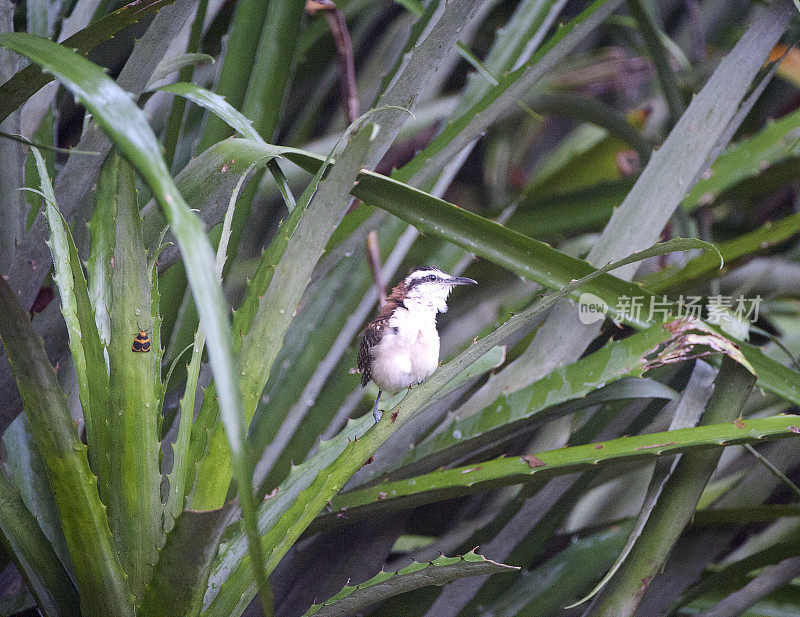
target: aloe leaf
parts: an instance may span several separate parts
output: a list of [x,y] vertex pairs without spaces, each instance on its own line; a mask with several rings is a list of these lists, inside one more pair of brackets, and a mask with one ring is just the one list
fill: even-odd
[[[627,617],[635,612],[647,588],[657,573],[661,571],[668,555],[696,508],[699,499],[718,463],[721,451],[717,449],[712,451],[687,453],[680,458],[662,490],[661,494],[640,535],[622,566],[608,584],[605,592],[591,612],[595,615]],[[737,419],[754,383],[751,374],[740,365],[725,357],[722,362],[715,384],[714,391],[701,418],[701,426],[691,430],[702,430],[721,422],[727,422],[736,428],[743,420]]]
[[117,176],[115,166],[111,164],[105,164],[101,169],[95,196],[95,206],[90,220],[87,224],[90,236],[89,255],[86,264],[88,278],[90,302],[94,311],[97,330],[103,345],[107,347],[110,342],[111,324],[109,311],[112,302],[111,289],[111,263],[115,241],[115,225]]
[[144,617],[192,616],[200,613],[206,581],[223,532],[230,522],[232,507],[232,502],[221,509],[209,511],[184,511],[167,537],[167,541],[160,553],[152,580],[146,589],[138,614]]
[[0,472],[0,535],[14,562],[35,598],[37,606],[45,617],[78,617],[81,613],[78,595],[69,575],[31,513],[26,507],[17,489],[9,482],[4,473]]
[[[768,222],[758,229],[731,240],[718,244],[718,248],[725,261],[727,270],[737,263],[771,247],[790,239],[800,233],[800,215],[791,215],[775,221]],[[689,285],[701,283],[719,273],[718,265],[708,260],[705,254],[689,260],[684,267],[672,266],[640,278],[638,282],[654,293],[686,289]]]
[[380,572],[370,579],[355,586],[346,586],[337,594],[325,602],[311,606],[303,617],[325,617],[342,616],[356,613],[379,601],[429,585],[441,585],[456,579],[479,575],[513,572],[518,568],[489,560],[471,550],[462,556],[454,557],[441,556],[427,563],[412,563],[395,572]]
[[[347,481],[391,435],[406,423],[431,397],[439,392],[456,376],[508,336],[584,284],[606,272],[660,253],[705,245],[696,240],[673,240],[652,247],[604,267],[539,300],[524,311],[512,317],[497,329],[473,344],[453,360],[442,366],[426,382],[410,391],[406,397],[371,430],[360,434],[370,423],[369,416],[348,425],[348,429],[301,466],[304,473],[292,473],[276,490],[276,495],[261,505],[259,528],[264,534],[262,541],[268,554],[267,573],[272,572],[276,565],[323,507],[344,485]],[[231,543],[215,568],[206,598],[205,617],[219,617],[240,613],[254,596],[255,589],[249,576],[249,565],[241,549],[241,543]]]
[[[117,32],[154,14],[176,0],[145,0],[140,3],[128,4],[93,23],[63,41],[63,45],[84,55],[101,43],[112,38]],[[52,80],[37,65],[29,65],[17,73],[0,87],[0,120],[4,119],[38,90]]]
[[557,613],[578,594],[587,590],[599,573],[610,566],[614,554],[619,553],[631,527],[630,523],[614,527],[576,540],[563,550],[532,570],[522,572],[514,583],[496,600],[484,608],[479,609],[478,615],[491,615],[495,617],[548,617]]
[[[432,397],[427,405],[433,405],[455,389],[496,368],[502,364],[505,358],[505,348],[501,346],[496,346],[475,362],[468,367],[446,385],[444,389]],[[277,458],[277,451],[273,453],[272,446],[278,440],[277,436],[270,444],[257,467],[255,476],[257,484],[263,479],[268,469],[272,468]],[[369,467],[365,467],[351,480],[360,484],[366,479],[382,473],[385,467],[373,461]],[[387,398],[384,405],[389,410],[401,401],[406,392],[401,392],[392,397]],[[409,444],[405,442],[400,443],[394,442],[391,447],[404,453]],[[373,399],[377,396],[377,389],[373,384],[363,393]],[[382,454],[391,460],[393,454],[385,449]],[[281,469],[278,477],[285,477],[285,470]],[[282,458],[287,459],[287,453],[284,449]],[[297,413],[293,407],[288,414]],[[279,430],[280,439],[286,439]],[[266,477],[267,486],[269,486],[270,477]],[[302,399],[296,405],[304,405]],[[297,363],[302,363],[302,357]],[[306,450],[300,450],[305,454]]]
[[46,357],[42,343],[33,332],[28,316],[19,305],[14,293],[6,282],[0,278],[0,302],[5,318],[0,321],[0,329],[5,351],[10,361],[39,450],[46,465],[73,564],[83,614],[93,616],[115,615],[133,617],[133,601],[110,533],[104,505],[100,501],[96,479],[90,470],[85,447],[80,441],[68,408],[66,397],[58,384],[53,368]]
[[673,336],[670,331],[658,324],[622,340],[610,342],[601,349],[565,367],[558,369],[527,387],[500,398],[477,414],[462,418],[453,418],[438,434],[416,446],[405,459],[404,465],[420,462],[424,469],[431,469],[480,449],[520,429],[532,421],[550,419],[556,414],[570,412],[571,406],[563,410],[555,406],[589,395],[586,405],[594,404],[592,393],[605,385],[625,377],[639,377],[647,370],[650,356]]
[[[192,348],[192,357],[188,368],[184,395],[180,403],[178,433],[172,446],[173,456],[173,466],[167,477],[168,485],[168,496],[164,507],[165,513],[164,529],[168,534],[184,507],[187,478],[189,474],[189,446],[195,407],[195,397],[205,342],[205,333],[201,325],[197,330]],[[216,265],[217,274],[221,276],[231,232],[231,222],[239,193],[248,173],[246,172],[241,177],[231,196],[223,227],[217,252]]]
[[157,66],[144,89],[149,90],[159,81],[166,78],[171,74],[185,67],[190,67],[207,62],[214,63],[214,58],[208,54],[202,53],[185,53],[172,57],[162,59]]
[[[280,229],[275,249],[262,256],[259,271],[269,270],[255,276],[260,288],[268,280],[263,297],[250,289],[243,305],[246,309],[242,317],[251,323],[234,324],[234,332],[242,333],[240,359],[242,370],[240,385],[247,423],[252,418],[287,329],[308,282],[314,265],[321,255],[336,224],[344,214],[342,206],[372,144],[372,124],[358,130],[340,157],[341,166],[335,167],[323,180],[322,176],[329,165],[330,157],[319,169],[287,221],[286,230]],[[210,432],[207,451],[214,454],[206,455],[198,466],[192,500],[192,508],[209,509],[220,506],[228,489],[230,474],[225,448],[221,445],[219,423]],[[306,211],[313,199],[314,209]],[[273,262],[276,253],[282,257]]]
[[244,115],[252,119],[256,130],[270,140],[277,128],[283,109],[284,98],[292,75],[306,5],[304,0],[271,0],[260,35],[257,52],[254,56],[246,91],[241,109]]
[[622,438],[609,441],[568,447],[519,457],[502,457],[470,465],[436,471],[402,480],[379,483],[371,487],[338,495],[331,500],[329,510],[314,523],[314,529],[326,527],[338,520],[345,523],[382,511],[404,509],[498,487],[532,481],[543,481],[553,477],[590,469],[600,465],[638,461],[651,462],[653,458],[684,452],[745,443],[757,443],[771,439],[794,438],[798,431],[798,416],[782,415],[769,418],[750,419]]
[[755,135],[729,146],[716,160],[706,173],[689,192],[683,200],[683,207],[691,212],[701,206],[711,204],[725,191],[748,178],[758,175],[779,161],[797,156],[797,142],[800,137],[800,112],[794,111],[779,119],[769,121],[765,127]]
[[[335,461],[351,441],[361,439],[375,421],[365,416],[356,420],[349,420],[346,427],[333,439],[322,442],[316,454],[301,464],[293,466],[290,474],[264,502],[259,508],[259,530],[263,534],[276,522],[281,515],[293,505],[303,490],[307,489],[321,470]],[[218,616],[230,617],[231,614],[241,614],[249,604],[255,594],[255,589],[251,585],[253,578],[244,569],[240,569],[242,559],[246,559],[246,543],[243,534],[239,532],[220,547],[220,551],[211,573],[207,590],[204,599],[204,617]],[[235,599],[233,595],[214,606],[214,602],[220,593],[227,593],[232,575],[243,578],[235,584],[241,588],[240,598]],[[220,606],[229,602],[233,603],[230,607]]]
[[178,82],[157,88],[160,90],[172,93],[187,99],[208,110],[239,134],[246,138],[259,142],[265,142],[253,125],[253,121],[233,107],[225,98],[213,92],[191,83],[183,82]]
[[9,480],[19,493],[25,506],[35,518],[50,545],[65,568],[72,576],[72,564],[53,491],[49,483],[46,467],[36,445],[27,416],[23,413],[18,416],[4,432],[2,438],[6,453],[5,469]]
[[98,483],[101,498],[106,502],[110,480],[109,403],[109,383],[104,346],[100,339],[88,293],[86,281],[73,239],[56,205],[54,192],[47,173],[46,164],[38,149],[32,148],[39,175],[44,201],[44,211],[50,231],[49,245],[53,259],[55,271],[54,278],[58,287],[61,300],[61,310],[67,326],[70,350],[76,368],[80,400],[87,432],[87,441],[90,447],[89,458]]
[[[108,350],[111,370],[109,420],[110,484],[108,511],[111,530],[134,596],[140,600],[157,556],[156,550],[161,538],[161,514],[159,460],[158,417],[161,390],[160,367],[154,347],[158,342],[154,339],[158,323],[153,323],[150,273],[143,241],[132,168],[117,155],[110,157],[108,163],[117,175],[115,224],[114,267],[112,275],[111,338]],[[131,346],[141,330],[147,332],[151,340],[150,352],[137,352]]]
[[[29,57],[54,73],[90,110],[101,127],[108,132],[115,144],[143,176],[165,213],[179,244],[199,315],[207,334],[210,362],[214,374],[221,418],[231,446],[233,469],[237,479],[242,499],[243,516],[248,528],[252,528],[254,513],[251,500],[246,497],[250,492],[252,477],[244,439],[246,430],[235,373],[227,311],[220,284],[214,273],[214,257],[208,240],[197,217],[192,214],[171,179],[154,136],[143,114],[123,91],[96,65],[54,43],[19,33],[0,35],[0,44]],[[259,559],[259,546],[255,541],[252,546],[256,563]]]
[[158,12],[141,37],[137,39],[132,50],[120,72],[117,81],[120,86],[137,95],[144,92],[154,73],[162,63],[173,42],[183,29],[187,21],[194,12],[198,0],[175,0],[175,2],[163,8]]

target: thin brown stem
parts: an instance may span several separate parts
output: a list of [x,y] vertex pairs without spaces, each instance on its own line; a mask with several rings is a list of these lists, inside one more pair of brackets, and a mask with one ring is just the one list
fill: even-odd
[[306,9],[310,14],[314,14],[318,11],[323,11],[334,39],[337,50],[337,61],[340,68],[341,92],[343,103],[349,122],[354,122],[359,116],[359,102],[356,83],[353,48],[351,40],[344,15],[332,0],[307,0]]
[[366,241],[366,248],[367,258],[373,277],[378,294],[378,302],[381,309],[385,305],[385,290],[386,286],[382,271],[380,253],[377,232],[374,230],[368,234]]

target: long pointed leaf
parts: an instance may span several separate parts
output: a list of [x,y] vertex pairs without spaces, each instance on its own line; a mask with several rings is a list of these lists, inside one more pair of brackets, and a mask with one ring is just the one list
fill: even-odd
[[46,357],[42,343],[34,333],[27,314],[22,310],[13,292],[5,280],[0,279],[0,304],[4,317],[0,322],[0,332],[6,353],[9,358],[37,444],[47,467],[72,560],[84,615],[100,617],[109,615],[133,617],[133,601],[109,529],[104,506],[99,498],[96,479],[90,470],[85,447],[80,441],[69,411],[66,398],[58,383],[52,367]]
[[4,473],[0,472],[0,535],[14,562],[27,583],[37,602],[38,607],[46,617],[78,617],[81,613],[77,591],[66,570],[41,530],[36,520],[24,504],[19,493],[6,477]]
[[[154,347],[158,344],[154,337],[158,324],[152,322],[150,273],[143,241],[132,168],[118,156],[112,155],[107,162],[117,176],[116,195],[114,266],[112,277],[111,338],[109,348],[110,370],[110,411],[109,415],[110,483],[108,510],[111,529],[133,594],[140,599],[155,563],[161,532],[161,518],[158,423],[160,392],[160,367]],[[132,345],[141,330],[148,332],[151,339],[150,351],[141,354],[132,350]]]
[[[282,258],[274,265],[274,271],[263,276],[270,279],[263,297],[250,293],[251,298],[246,305],[256,307],[250,327],[236,330],[243,333],[240,360],[242,368],[240,383],[246,418],[251,420],[294,312],[308,283],[314,265],[322,254],[336,224],[344,214],[343,205],[372,145],[372,125],[367,125],[357,131],[339,158],[341,166],[335,166],[325,179],[321,179],[329,161],[318,169],[318,174],[306,190],[287,221],[299,218],[293,233],[280,239],[276,248],[285,247]],[[222,506],[230,479],[226,449],[220,445],[220,430],[218,424],[211,432],[207,449],[211,454],[206,456],[198,469],[192,508],[207,509]],[[307,210],[307,205],[312,203],[314,207]],[[262,264],[269,263],[262,258]]]
[[27,416],[23,413],[15,419],[3,434],[2,440],[6,451],[6,469],[9,480],[19,492],[25,506],[36,519],[39,526],[61,562],[71,575],[72,565],[53,490],[49,483],[47,469],[35,442]]
[[441,556],[427,563],[412,563],[395,572],[380,572],[372,578],[355,586],[346,586],[337,594],[323,603],[312,605],[303,617],[332,617],[352,614],[360,611],[379,601],[429,585],[440,585],[458,579],[472,576],[511,572],[519,568],[494,562],[471,551],[462,556],[456,557],[447,557]]
[[[146,0],[140,3],[130,3],[102,18],[64,40],[62,44],[71,49],[75,49],[85,55],[99,44],[113,37],[119,31],[156,13],[162,8],[174,2],[176,0]],[[39,67],[30,64],[0,86],[0,121],[6,117],[21,105],[38,90],[53,79],[44,74]]]
[[90,301],[86,282],[74,242],[66,224],[56,206],[54,192],[48,176],[44,159],[37,149],[32,148],[45,200],[44,210],[50,230],[49,242],[55,270],[55,278],[61,299],[62,313],[67,325],[71,354],[76,367],[81,405],[86,426],[90,462],[97,478],[101,497],[107,504],[109,477],[108,415],[109,411],[109,381],[103,344],[100,339]]
[[[162,207],[179,244],[201,321],[206,329],[210,353],[210,362],[214,373],[222,420],[231,446],[233,465],[241,496],[249,494],[252,481],[252,474],[244,440],[246,432],[239,391],[234,376],[236,372],[231,347],[230,328],[220,283],[215,277],[213,251],[198,219],[189,209],[170,177],[154,135],[143,114],[123,91],[96,65],[59,45],[20,33],[0,35],[0,45],[27,56],[55,74],[91,111],[101,128],[107,132],[115,144],[143,176]],[[243,516],[248,528],[253,529],[254,510],[251,499],[242,499]],[[254,541],[252,547],[256,564],[260,561],[258,541]]]
[[168,536],[166,545],[161,551],[152,582],[148,586],[138,613],[144,617],[189,617],[200,613],[208,574],[222,534],[230,522],[231,504],[223,508],[210,511],[184,511]]
[[[368,488],[339,495],[331,500],[330,509],[315,521],[313,527],[316,531],[336,523],[346,523],[381,512],[404,509],[506,485],[532,481],[543,481],[552,477],[590,469],[600,465],[637,461],[650,462],[654,458],[695,450],[784,438],[795,439],[800,429],[797,425],[799,418],[794,415],[782,415],[769,418],[750,419],[616,439],[609,441],[569,447],[518,457],[502,457],[479,463],[429,473],[398,481],[380,483]],[[349,518],[338,519],[343,514]]]

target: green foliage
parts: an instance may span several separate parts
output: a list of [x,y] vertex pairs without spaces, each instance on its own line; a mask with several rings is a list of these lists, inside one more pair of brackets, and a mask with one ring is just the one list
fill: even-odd
[[381,600],[428,585],[440,585],[455,579],[470,576],[508,572],[515,568],[493,562],[471,551],[465,555],[451,558],[442,556],[427,563],[412,563],[394,572],[380,572],[372,578],[356,586],[346,586],[338,593],[323,603],[312,605],[303,617],[317,615],[321,617],[348,614],[359,610]]
[[[110,11],[106,0],[30,0],[15,13],[0,6],[0,57],[8,68],[0,99],[4,161],[2,193],[13,203],[5,220],[0,309],[3,464],[0,470],[0,563],[11,563],[0,589],[0,613],[35,606],[45,616],[239,617],[258,595],[263,614],[473,617],[480,615],[571,615],[565,605],[598,592],[585,616],[731,611],[747,604],[755,615],[783,600],[796,613],[797,541],[797,468],[800,331],[796,197],[797,124],[794,64],[762,67],[795,13],[789,4],[738,6],[720,2],[718,20],[677,19],[653,3],[597,0],[567,15],[564,0],[306,3],[302,0],[207,2],[144,0]],[[472,277],[480,285],[453,291],[450,314],[439,317],[442,365],[423,383],[384,398],[380,423],[369,412],[376,389],[352,374],[358,337],[377,301],[408,267],[423,264]],[[717,319],[715,299],[736,313],[738,297],[755,298],[759,314]],[[678,569],[686,581],[682,593],[663,593]],[[687,299],[696,297],[699,313],[686,315]],[[14,74],[15,53],[31,62]],[[348,126],[357,98],[363,115]]]

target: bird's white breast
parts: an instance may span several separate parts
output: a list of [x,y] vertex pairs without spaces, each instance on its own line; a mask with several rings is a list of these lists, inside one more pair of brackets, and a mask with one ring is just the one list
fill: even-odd
[[439,337],[436,329],[435,314],[428,310],[420,311],[399,307],[388,321],[388,328],[381,340],[373,349],[373,360],[371,368],[372,379],[380,389],[389,392],[396,392],[408,387],[422,382],[437,369],[439,357]]

